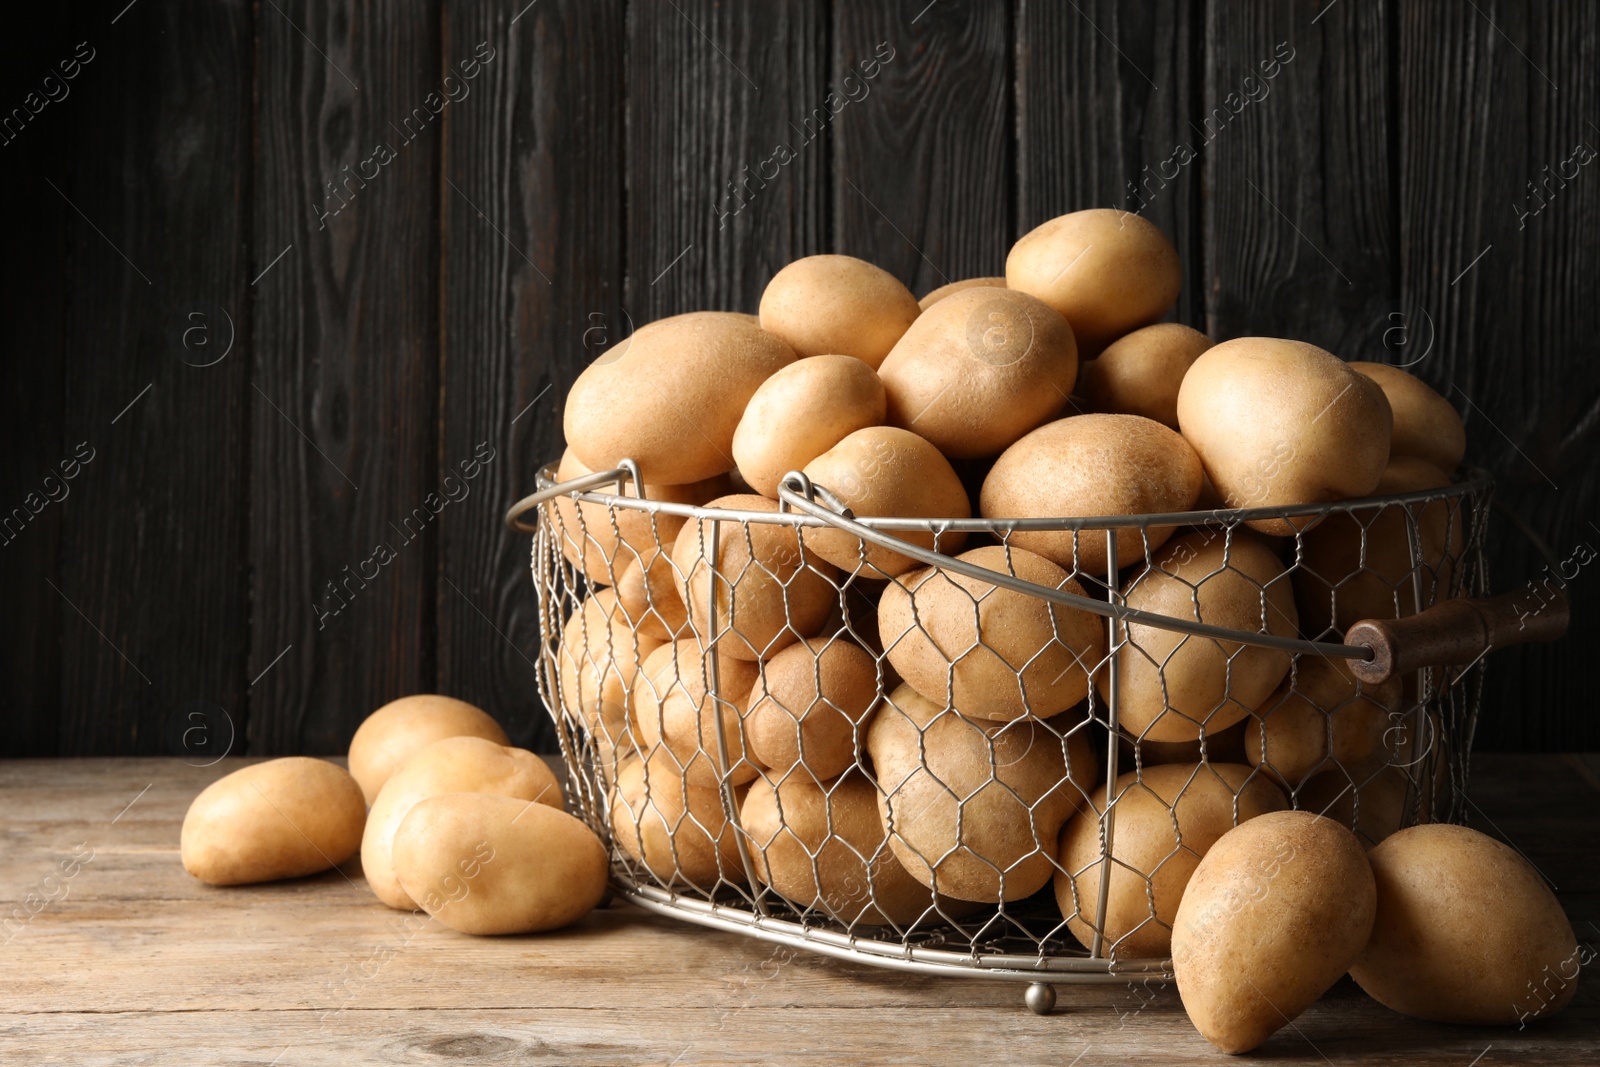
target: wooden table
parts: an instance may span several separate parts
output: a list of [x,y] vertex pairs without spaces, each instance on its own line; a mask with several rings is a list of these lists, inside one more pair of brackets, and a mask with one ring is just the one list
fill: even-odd
[[[1189,1025],[1174,990],[1137,987],[1060,987],[1056,1014],[1039,1018],[1022,1009],[1020,985],[985,980],[924,978],[818,957],[669,920],[623,904],[598,911],[573,930],[529,938],[474,939],[382,907],[355,869],[284,883],[222,890],[188,878],[177,860],[178,829],[188,802],[207,783],[246,760],[197,769],[172,759],[0,762],[0,904],[37,914],[0,932],[0,1063],[7,1064],[502,1064],[1007,1064],[1212,1064],[1226,1062]],[[1522,1030],[1455,1027],[1418,1022],[1390,1013],[1344,981],[1257,1054],[1275,1061],[1344,1064],[1600,1064],[1600,981],[1588,974],[1566,1013]],[[1583,940],[1600,946],[1600,756],[1485,755],[1473,763],[1474,824],[1515,844],[1551,879]],[[89,859],[64,884],[48,878],[75,849]]]

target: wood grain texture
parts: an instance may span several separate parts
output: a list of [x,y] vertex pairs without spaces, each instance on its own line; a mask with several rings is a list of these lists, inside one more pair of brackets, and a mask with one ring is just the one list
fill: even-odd
[[[684,924],[621,903],[596,912],[569,930],[531,937],[471,938],[379,905],[362,882],[358,863],[308,879],[225,889],[204,886],[184,874],[177,858],[178,827],[188,803],[203,786],[244,763],[233,758],[204,769],[172,760],[0,762],[0,826],[10,862],[0,867],[0,900],[19,902],[67,857],[93,850],[59,897],[4,933],[8,994],[0,1003],[0,1056],[7,1062],[340,1064],[411,1062],[619,1063],[1016,1064],[1215,1064],[1220,1056],[1190,1026],[1174,989],[1155,985],[1059,986],[1056,1014],[1037,1018],[1021,1009],[1021,986],[1003,982],[904,975]],[[1460,1067],[1492,1049],[1482,1062],[1585,1064],[1600,1055],[1600,988],[1586,979],[1563,1014],[1524,1029],[1457,1027],[1417,1022],[1381,1008],[1345,980],[1266,1044],[1260,1055],[1291,1063],[1403,1063]],[[1600,917],[1600,867],[1588,842],[1600,831],[1593,757],[1484,756],[1474,766],[1475,822],[1513,842],[1558,885],[1558,896],[1579,928]]]
[[[81,73],[76,118],[94,137],[76,136],[40,180],[42,194],[69,200],[63,451],[92,455],[61,507],[62,537],[59,595],[68,605],[61,615],[61,746],[79,753],[170,753],[173,715],[195,700],[243,713],[249,614],[244,558],[246,490],[241,477],[248,440],[245,407],[249,361],[245,287],[252,24],[250,4],[237,0],[190,12],[159,4],[130,11],[112,27],[99,11],[79,13],[73,33],[94,56]],[[202,323],[212,336],[208,347],[190,329]]]
[[1115,207],[1134,212],[1158,225],[1174,242],[1186,270],[1174,319],[1203,327],[1204,298],[1200,203],[1205,138],[1192,124],[1199,105],[1203,30],[1199,6],[1163,0],[1061,4],[1038,0],[1019,0],[1016,14],[1017,236],[1058,215],[1087,208]]
[[332,0],[310,0],[262,9],[258,47],[260,72],[253,257],[256,362],[250,407],[252,422],[250,555],[255,619],[251,634],[251,746],[264,751],[342,752],[360,719],[389,699],[434,688],[437,515],[451,506],[438,485],[439,236],[441,113],[474,104],[445,97],[436,2],[358,5]]
[[1403,304],[1427,313],[1435,329],[1431,351],[1412,370],[1449,397],[1466,416],[1470,461],[1495,471],[1500,502],[1544,535],[1557,560],[1552,568],[1518,531],[1497,516],[1490,529],[1491,579],[1497,589],[1512,590],[1530,579],[1567,581],[1574,606],[1572,631],[1560,644],[1521,647],[1492,656],[1478,735],[1483,748],[1596,747],[1600,724],[1590,712],[1584,652],[1600,639],[1600,615],[1588,609],[1600,589],[1600,571],[1571,563],[1580,544],[1600,550],[1600,366],[1594,356],[1600,318],[1593,282],[1600,267],[1600,165],[1569,165],[1578,144],[1600,153],[1600,17],[1591,4],[1462,6],[1402,2],[1398,21],[1401,230],[1400,258]]
[[[535,591],[528,572],[528,539],[508,532],[501,519],[510,503],[533,491],[535,471],[561,454],[563,397],[587,360],[623,335],[624,83],[625,29],[621,6],[546,0],[516,18],[500,3],[450,1],[445,5],[447,63],[487,42],[499,53],[471,82],[473,95],[447,114],[443,387],[441,482],[468,494],[442,515],[438,615],[439,690],[480,705],[501,720],[516,743],[544,751],[557,748],[552,726],[535,689],[539,635]],[[485,453],[492,457],[472,480],[464,476]]]
[[844,108],[835,121],[837,140],[833,207],[835,251],[873,261],[898,277],[919,296],[952,280],[1000,274],[1015,231],[1014,144],[1012,97],[1012,40],[1010,4],[906,4],[877,0],[837,5],[833,73],[840,80],[864,63],[887,55],[867,97]]

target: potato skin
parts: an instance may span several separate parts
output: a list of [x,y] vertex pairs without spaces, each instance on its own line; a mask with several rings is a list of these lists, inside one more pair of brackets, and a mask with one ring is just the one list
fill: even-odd
[[658,750],[645,759],[632,759],[621,767],[612,795],[611,824],[614,843],[636,863],[646,868],[662,885],[688,885],[710,889],[721,879],[737,883],[745,878],[735,830],[727,820],[719,788],[689,784],[676,773],[671,760]]
[[730,781],[737,786],[754,778],[758,770],[741,744],[741,721],[757,671],[756,664],[719,651],[716,660],[720,701],[711,698],[704,653],[698,639],[688,638],[660,647],[646,660],[634,682],[633,703],[639,750],[654,753],[659,763],[673,762],[673,771],[697,786],[715,788],[720,782],[716,731],[719,718],[727,753]]
[[884,423],[887,401],[883,381],[866,362],[848,355],[822,354],[799,360],[766,379],[751,398],[734,434],[732,449],[740,474],[756,492],[776,500],[779,482],[789,472],[803,469],[805,465],[857,430]]
[[637,632],[619,602],[619,592],[601,588],[584,601],[567,619],[555,657],[559,699],[563,709],[583,722],[594,741],[605,768],[610,769],[616,754],[630,752],[638,741],[632,690],[643,664],[664,642]]
[[876,657],[845,637],[810,638],[783,650],[764,664],[749,693],[745,732],[750,753],[778,777],[800,764],[819,780],[833,779],[857,763],[857,734],[863,735],[880,698],[881,673]]
[[1368,853],[1377,888],[1377,914],[1370,941],[1349,969],[1351,977],[1375,1000],[1398,1012],[1435,1022],[1507,1025],[1548,1018],[1566,1006],[1575,994],[1582,957],[1570,921],[1538,872],[1510,847],[1468,827],[1433,823],[1398,831]]
[[1372,929],[1377,896],[1372,871],[1354,834],[1330,820],[1304,811],[1280,811],[1261,815],[1225,833],[1200,861],[1179,904],[1172,936],[1173,967],[1182,1002],[1197,1030],[1222,1052],[1241,1053],[1255,1048],[1308,1007],[1343,975],[1363,950]]
[[1177,398],[1183,377],[1196,359],[1216,343],[1199,331],[1179,323],[1159,323],[1130,332],[1109,345],[1098,357],[1082,365],[1077,388],[1094,412],[1136,414],[1178,430]]
[[219,886],[246,884],[305,876],[329,869],[353,857],[359,849],[367,810],[359,784],[344,769],[328,761],[303,757],[285,757],[247,766],[218,779],[201,792],[189,806],[181,828],[180,853],[185,870],[200,881]]
[[425,798],[411,808],[395,831],[393,846],[395,870],[403,889],[432,917],[451,928],[468,934],[491,935],[541,932],[569,925],[586,916],[605,895],[609,861],[602,841],[578,819],[546,804],[486,793],[450,793]]
[[828,254],[805,257],[787,264],[770,280],[760,300],[760,326],[786,341],[801,358],[825,354],[853,355],[875,370],[920,312],[916,298],[897,278],[871,263],[849,256]]
[[1412,456],[1427,461],[1447,475],[1455,471],[1465,455],[1466,435],[1461,416],[1450,402],[1417,377],[1402,369],[1384,364],[1367,362],[1351,362],[1348,366],[1379,384],[1389,402],[1394,416],[1391,457]]
[[1402,733],[1402,683],[1397,676],[1375,687],[1358,682],[1343,658],[1302,655],[1292,673],[1248,721],[1244,742],[1247,761],[1289,788],[1297,787],[1332,761],[1359,780],[1399,755],[1396,742]]
[[445,737],[463,735],[478,736],[505,746],[509,740],[500,725],[486,713],[465,701],[435,694],[418,694],[397,699],[379,708],[366,718],[353,735],[348,752],[349,772],[359,784],[366,801],[370,805],[389,776],[421,749]]
[[1006,288],[1006,279],[1002,276],[980,277],[960,280],[948,283],[932,290],[918,300],[919,306],[923,312],[946,297],[966,289],[981,287]]

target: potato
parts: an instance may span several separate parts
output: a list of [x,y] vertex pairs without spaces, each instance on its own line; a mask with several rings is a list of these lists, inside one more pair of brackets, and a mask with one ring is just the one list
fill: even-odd
[[[857,518],[880,517],[965,519],[971,516],[970,502],[962,483],[947,459],[930,443],[910,431],[892,427],[874,427],[852,433],[803,468],[810,480],[835,493]],[[868,544],[843,531],[812,527],[802,534],[807,547],[848,574],[860,571],[867,577],[893,577],[919,564],[911,558],[878,545]],[[958,551],[965,540],[965,533],[897,530],[892,535],[922,548],[935,549],[947,554]]]
[[978,277],[950,282],[931,291],[918,300],[920,310],[925,311],[935,303],[957,292],[976,287],[1006,288],[1006,279],[1002,276],[997,277]]
[[1138,415],[1177,430],[1177,397],[1183,378],[1195,360],[1216,343],[1204,334],[1188,326],[1176,323],[1160,323],[1133,331],[1117,340],[1081,369],[1078,390],[1095,412]]
[[362,869],[371,888],[383,904],[402,910],[415,910],[419,905],[405,892],[394,870],[392,848],[395,832],[411,807],[427,797],[460,792],[490,793],[562,808],[562,789],[547,764],[533,753],[471,736],[441,739],[416,754],[385,783],[368,816],[361,844]]
[[1351,362],[1348,366],[1378,383],[1389,402],[1394,418],[1390,457],[1410,456],[1424,460],[1447,474],[1454,472],[1463,459],[1466,448],[1466,435],[1461,416],[1450,402],[1418,378],[1402,369],[1379,363]]
[[200,881],[221,886],[262,882],[303,876],[326,870],[352,858],[360,847],[366,808],[358,783],[343,768],[324,760],[301,757],[286,757],[246,766],[213,782],[196,797],[185,814],[180,837],[180,853],[185,870]]
[[802,763],[819,781],[834,778],[856,764],[858,740],[880,698],[880,671],[876,658],[847,638],[813,638],[787,648],[762,665],[750,693],[745,729],[750,753],[777,777]]
[[[1392,619],[1417,613],[1418,607],[1413,575],[1420,577],[1423,607],[1449,595],[1463,549],[1466,519],[1460,498],[1405,505],[1387,505],[1335,513],[1302,535],[1301,561],[1293,576],[1304,632],[1314,638],[1331,628],[1341,634],[1361,619]],[[1387,495],[1445,487],[1450,479],[1426,460],[1401,455],[1389,463],[1373,493]],[[1409,527],[1414,519],[1421,563],[1414,567]]]
[[478,792],[458,792],[425,797],[412,806],[397,827],[393,840],[393,865],[404,892],[436,920],[460,932],[481,935],[518,934],[555,930],[580,920],[597,906],[607,890],[608,859],[605,847],[595,833],[581,821],[555,807],[517,797]]
[[733,469],[732,436],[748,401],[765,378],[795,360],[795,352],[776,336],[750,323],[745,316],[719,312],[694,312],[648,324],[584,369],[567,395],[563,424],[567,441],[580,461],[593,470],[612,470],[623,458],[635,459],[645,480],[652,484],[687,484],[708,479]]
[[635,630],[640,637],[666,641],[689,635],[687,608],[679,591],[683,580],[672,563],[671,554],[673,543],[669,543],[664,550],[651,548],[626,567],[619,576],[616,587],[617,601],[626,617],[635,622]]
[[798,361],[769,377],[752,397],[735,432],[732,447],[740,474],[756,492],[776,500],[779,483],[787,473],[799,470],[854,431],[884,423],[886,410],[885,385],[870,365],[852,356],[823,354]]
[[[1392,414],[1382,389],[1332,354],[1305,342],[1246,336],[1211,347],[1194,361],[1180,386],[1177,409],[1180,428],[1199,456],[1210,479],[1230,508],[1249,508],[1320,503],[1367,496],[1377,487],[1389,455]],[[1288,535],[1315,522],[1312,518],[1251,520],[1250,525],[1264,533]]]
[[[901,576],[886,587],[879,608],[880,633],[889,660],[905,681],[931,702],[943,707],[947,701],[967,716],[1007,722],[1030,714],[1044,719],[1072,707],[1086,697],[1091,674],[1105,655],[1105,628],[1099,616],[948,571],[925,568]],[[1082,597],[1084,588],[1053,563],[1024,549],[987,546],[964,552],[958,560]]]
[[1509,1025],[1549,1018],[1567,1006],[1576,991],[1579,969],[1593,954],[1583,954],[1564,910],[1537,870],[1512,848],[1478,831],[1451,824],[1436,824],[1402,829],[1367,854],[1377,883],[1377,914],[1369,942],[1348,973],[1369,995],[1394,1011],[1435,1022]]
[[[615,585],[630,566],[661,546],[670,546],[686,521],[683,517],[622,506],[610,507],[596,503],[581,503],[565,496],[558,496],[545,507],[554,514],[549,528],[567,560],[577,566],[593,585]],[[724,474],[706,480],[685,485],[645,484],[645,499],[699,506],[728,492],[732,484]],[[569,448],[564,453],[556,475],[558,482],[570,481],[592,473]],[[620,487],[604,487],[598,491],[636,498],[638,494],[630,479]]]
[[648,752],[660,746],[670,753],[674,773],[684,776],[694,786],[715,787],[721,780],[714,723],[720,721],[727,754],[730,781],[736,785],[754,779],[758,770],[743,746],[740,725],[757,672],[756,665],[719,650],[716,657],[720,700],[709,697],[709,681],[703,647],[692,637],[657,649],[646,661],[634,684],[633,697],[641,750]]
[[1294,799],[1296,808],[1325,816],[1354,831],[1365,848],[1379,843],[1409,824],[1430,821],[1431,797],[1417,795],[1405,770],[1398,766],[1386,765],[1354,774],[1335,767],[1316,773],[1296,789]]
[[1025,293],[1005,289],[977,287],[949,295],[923,314],[896,344],[879,369],[887,397],[888,422],[917,433],[950,458],[993,457],[1034,428],[1055,417],[1066,403],[1078,374],[1077,346],[1067,320],[1044,302]]
[[1247,761],[1289,787],[1297,787],[1316,771],[1328,768],[1330,760],[1351,774],[1364,775],[1391,761],[1404,721],[1402,683],[1398,676],[1376,687],[1358,682],[1344,658],[1308,655],[1299,657],[1294,671],[1250,720],[1244,739]]
[[1171,928],[1187,883],[1207,850],[1238,822],[1288,808],[1288,801],[1277,787],[1245,765],[1215,763],[1153,766],[1121,775],[1116,782],[1114,828],[1106,912],[1102,921],[1099,910],[1103,826],[1101,813],[1108,811],[1103,785],[1086,808],[1070,819],[1061,833],[1058,856],[1061,869],[1054,876],[1055,897],[1071,932],[1085,947],[1093,948],[1096,926],[1102,927],[1104,952],[1121,958],[1166,957],[1171,951]]
[[369,806],[389,776],[421,749],[445,737],[465,735],[479,737],[504,745],[510,740],[496,721],[480,709],[464,701],[440,695],[420,694],[400,698],[380,707],[365,719],[353,735],[348,752],[349,772],[359,784]]
[[1176,249],[1161,230],[1140,216],[1114,209],[1092,209],[1070,213],[1045,222],[1015,242],[1006,260],[1007,286],[1037,296],[1068,318],[1082,354],[1096,354],[1120,336],[1159,320],[1176,302],[1183,277]]
[[985,903],[1021,900],[1050,881],[1058,831],[1081,803],[1099,768],[1083,728],[1061,737],[1076,722],[1031,720],[984,725],[924,699],[909,686],[900,686],[884,701],[868,730],[867,745],[878,779],[880,816],[896,857],[915,878],[941,895]]
[[688,885],[711,889],[721,879],[741,884],[745,877],[735,830],[728,822],[718,788],[690,784],[676,774],[670,758],[658,751],[648,759],[631,759],[621,768],[612,798],[610,815],[614,843],[664,885]]
[[1361,845],[1351,833],[1331,820],[1302,811],[1280,811],[1261,815],[1225,833],[1200,861],[1179,904],[1172,935],[1173,970],[1184,1006],[1198,1031],[1223,1052],[1240,1053],[1256,1048],[1332,986],[1362,952],[1372,928],[1377,896],[1372,873]]
[[759,311],[760,325],[789,344],[801,358],[830,353],[853,356],[875,369],[921,311],[914,295],[892,275],[866,261],[843,255],[813,255],[789,263],[773,277],[762,294]]
[[[845,925],[911,925],[934,906],[934,894],[906,871],[887,844],[877,805],[878,791],[867,777],[855,772],[823,785],[802,770],[775,783],[764,776],[752,784],[742,806],[740,821],[747,834],[755,877],[801,908],[818,908]],[[947,905],[940,911],[961,910]]]
[[[1127,733],[1147,741],[1169,742],[1197,740],[1203,728],[1213,734],[1227,729],[1261,706],[1289,671],[1290,655],[1272,649],[1184,634],[1142,622],[1126,625],[1126,642],[1118,649],[1118,722]],[[1205,530],[1188,533],[1168,543],[1122,591],[1129,608],[1245,631],[1294,637],[1299,623],[1290,584],[1275,553],[1248,533]],[[1095,676],[1101,697],[1109,701],[1109,671]]]
[[[716,567],[706,560],[714,524],[708,519],[686,527],[674,545],[673,558],[695,634],[737,659],[754,660],[769,657],[802,638],[814,635],[838,600],[836,569],[817,552],[805,550],[797,526],[759,521],[744,523],[716,522]],[[749,512],[777,513],[779,505],[762,496],[731,495],[712,502],[710,507]],[[717,599],[716,628],[710,624],[709,602],[714,587]]]
[[1134,767],[1136,755],[1141,766],[1156,766],[1168,764],[1221,763],[1242,763],[1246,761],[1244,743],[1247,720],[1241,721],[1222,731],[1204,731],[1202,737],[1191,741],[1172,742],[1142,741],[1137,743],[1125,735],[1119,733],[1119,746],[1122,762],[1119,766]]
[[[1068,517],[1148,514],[1190,510],[1201,492],[1203,474],[1198,456],[1179,434],[1153,421],[1135,415],[1091,414],[1060,419],[1035,430],[1005,450],[983,483],[979,509],[986,518]],[[1107,569],[1107,540],[1105,530],[1015,531],[1008,543],[1040,554],[1067,569],[1103,579]],[[1143,560],[1147,551],[1161,547],[1174,532],[1172,527],[1125,527],[1116,532],[1118,562],[1124,566]]]
[[585,600],[567,619],[555,657],[559,701],[564,710],[582,721],[592,737],[604,768],[612,769],[616,754],[629,752],[638,741],[631,711],[633,686],[643,664],[664,643],[635,630],[629,615],[620,605],[618,590],[601,589]]

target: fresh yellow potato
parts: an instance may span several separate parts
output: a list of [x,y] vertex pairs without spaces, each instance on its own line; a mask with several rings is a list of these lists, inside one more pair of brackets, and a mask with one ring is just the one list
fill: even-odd
[[857,761],[858,734],[862,735],[880,696],[880,671],[877,659],[846,637],[812,638],[786,648],[764,664],[750,692],[745,729],[749,751],[759,763],[771,769],[775,777],[801,764],[820,781],[834,778],[852,767]]
[[425,797],[412,806],[396,828],[393,839],[393,866],[403,891],[435,919],[457,931],[479,935],[520,934],[551,930],[573,924],[594,909],[607,891],[608,859],[604,845],[587,825],[556,807],[511,796],[479,792],[456,792]]
[[[1180,428],[1198,454],[1209,478],[1230,508],[1249,508],[1320,503],[1367,496],[1376,488],[1388,461],[1393,417],[1382,388],[1330,353],[1304,342],[1248,336],[1212,346],[1193,362],[1179,389],[1177,411]],[[1313,523],[1313,519],[1252,519],[1251,526],[1267,534],[1288,535]]]
[[[1135,415],[1091,414],[1065,418],[1042,426],[1006,449],[984,481],[979,506],[985,518],[1072,517],[1152,514],[1190,510],[1201,492],[1203,474],[1198,456],[1181,435],[1157,422]],[[1070,570],[1103,579],[1107,570],[1107,536],[1104,528],[1075,531],[1015,531],[1008,543],[1037,553]],[[1118,562],[1124,566],[1140,561],[1171,538],[1173,527],[1127,527],[1116,530]]]
[[733,470],[732,437],[747,402],[765,379],[797,358],[788,344],[738,314],[697,311],[648,324],[587,367],[569,390],[564,413],[564,435],[578,459],[592,470],[612,470],[624,457],[636,460],[647,484],[689,484]]
[[[946,457],[927,441],[912,432],[893,427],[872,427],[851,434],[803,468],[809,479],[835,493],[857,518],[879,517],[964,519],[971,517],[971,506],[965,489]],[[807,547],[848,574],[860,570],[867,577],[892,577],[918,565],[913,559],[880,546],[866,543],[840,530],[808,527],[803,536]],[[966,534],[897,530],[892,535],[913,545],[949,554],[960,550]]]
[[1070,213],[1047,221],[1019,239],[1011,249],[1006,262],[1007,286],[1037,296],[1068,318],[1082,354],[1092,356],[1123,335],[1159,320],[1176,303],[1183,275],[1175,247],[1159,228],[1137,215],[1115,209],[1091,209]]
[[1301,655],[1293,672],[1250,720],[1245,736],[1246,759],[1284,785],[1297,787],[1314,773],[1333,765],[1361,777],[1396,758],[1395,744],[1404,722],[1402,684],[1398,677],[1376,686],[1358,682],[1344,658]]
[[996,277],[978,277],[950,282],[931,291],[918,300],[920,310],[925,311],[935,303],[957,292],[976,287],[1006,288],[1006,279],[1002,276]]
[[1514,849],[1478,831],[1451,824],[1435,824],[1400,830],[1368,853],[1377,888],[1377,915],[1369,942],[1348,972],[1364,991],[1394,1011],[1435,1022],[1509,1025],[1547,1019],[1565,1008],[1576,991],[1580,966],[1594,955],[1582,955],[1569,919],[1538,871]]
[[1165,957],[1170,953],[1172,925],[1186,886],[1202,857],[1222,835],[1238,823],[1290,806],[1281,791],[1262,775],[1235,763],[1153,765],[1117,778],[1107,908],[1102,920],[1099,909],[1103,832],[1102,813],[1108,812],[1105,787],[1101,787],[1088,806],[1068,821],[1061,834],[1058,856],[1061,869],[1053,876],[1056,899],[1072,935],[1092,949],[1097,926],[1104,936],[1102,951],[1123,958]]
[[[1030,715],[1045,719],[1074,706],[1088,694],[1089,677],[1105,655],[1105,628],[1099,616],[945,570],[924,568],[901,576],[885,588],[879,607],[880,634],[890,662],[905,681],[931,702],[943,707],[947,701],[967,716],[1004,722]],[[1068,593],[1085,596],[1083,587],[1050,561],[1024,549],[990,545],[964,552],[958,560]]]
[[758,673],[756,664],[719,650],[716,659],[719,700],[709,697],[709,678],[703,647],[691,637],[659,648],[649,656],[634,683],[633,698],[641,751],[652,752],[659,748],[671,756],[672,770],[696,786],[715,787],[720,781],[716,728],[720,722],[728,760],[730,781],[737,786],[754,778],[759,770],[744,746],[740,723]]
[[868,262],[849,256],[829,254],[804,257],[785,266],[770,280],[760,300],[760,325],[789,344],[801,358],[831,353],[856,357],[875,369],[921,311],[914,295],[894,276]]
[[631,711],[633,686],[643,664],[664,643],[637,630],[628,614],[619,604],[620,591],[602,588],[584,601],[563,626],[561,642],[556,653],[556,676],[561,707],[586,725],[606,771],[613,769],[616,754],[630,752],[638,741]]
[[1463,459],[1466,448],[1466,435],[1461,416],[1450,402],[1418,378],[1402,369],[1379,363],[1351,362],[1351,368],[1370,378],[1380,386],[1390,404],[1394,418],[1390,457],[1412,456],[1426,461],[1446,474],[1454,472]]
[[1136,415],[1156,421],[1174,430],[1178,429],[1177,396],[1184,376],[1197,358],[1216,343],[1199,331],[1179,323],[1160,323],[1133,331],[1112,343],[1096,358],[1082,367],[1078,389],[1093,411]]
[[735,828],[728,822],[719,788],[689,784],[676,773],[671,759],[656,751],[647,759],[632,759],[622,766],[611,800],[611,823],[614,843],[663,885],[711,888],[721,879],[737,885],[745,879]]
[[464,701],[434,694],[418,694],[397,699],[379,708],[365,719],[352,737],[348,753],[349,772],[359,784],[366,801],[370,805],[389,776],[424,747],[446,737],[465,735],[480,737],[504,745],[510,740],[496,721],[480,709]]
[[752,397],[735,432],[732,449],[741,475],[756,492],[776,500],[779,483],[787,473],[799,470],[853,432],[883,423],[886,415],[885,384],[868,364],[853,356],[822,354],[800,360],[770,376]]
[[879,371],[885,389],[889,423],[918,433],[950,458],[991,457],[1061,411],[1072,391],[1078,368],[1077,345],[1065,318],[1046,303],[1026,293],[1006,289],[975,287],[947,296],[919,317],[883,361]]
[[[1209,734],[1226,730],[1261,706],[1289,671],[1290,655],[1272,649],[1184,634],[1142,622],[1126,625],[1126,642],[1117,650],[1119,723],[1126,732],[1145,741],[1172,742],[1198,740],[1203,726]],[[1155,555],[1150,565],[1127,583],[1122,594],[1127,607],[1242,631],[1295,637],[1299,621],[1290,583],[1276,554],[1248,533],[1201,530],[1174,539]],[[1109,671],[1095,676],[1101,697],[1109,701]]]
[[[837,571],[817,550],[807,551],[796,526],[769,522],[716,522],[716,567],[707,560],[714,522],[702,520],[685,527],[674,546],[673,557],[694,633],[736,659],[753,660],[767,658],[799,640],[816,634],[838,600]],[[779,505],[765,497],[740,494],[719,498],[709,506],[734,511],[776,513]],[[715,629],[711,624],[709,603],[714,588],[717,600]]]
[[552,771],[541,758],[525,750],[504,746],[477,737],[463,736],[439,740],[416,754],[387,781],[375,801],[367,819],[361,845],[362,869],[370,886],[384,905],[403,910],[415,910],[418,906],[401,885],[394,868],[392,846],[396,829],[414,805],[427,797],[460,792],[490,793],[562,808],[562,790]]
[[664,549],[650,548],[626,566],[619,576],[616,586],[617,601],[626,617],[634,622],[639,637],[667,641],[689,636],[687,608],[682,599],[682,579],[672,562],[672,549],[675,542],[668,542]]
[[1261,815],[1225,833],[1201,859],[1179,903],[1172,935],[1173,967],[1180,996],[1192,1022],[1207,1040],[1228,1054],[1251,1051],[1293,1020],[1342,976],[1362,951],[1373,928],[1376,896],[1373,874],[1360,843],[1350,831],[1331,820],[1303,811],[1280,811]]
[[983,724],[926,700],[909,686],[900,686],[883,702],[868,731],[867,744],[881,792],[878,809],[892,850],[909,873],[939,894],[963,900],[991,903],[1024,899],[1050,882],[1059,829],[1083,801],[1099,767],[1083,728],[1066,735],[1076,721],[1026,719],[1004,724]]
[[286,757],[246,766],[213,782],[192,801],[181,828],[180,852],[185,871],[200,880],[219,887],[299,877],[329,869],[353,857],[360,848],[367,808],[358,783],[342,767],[324,760],[301,757]]

